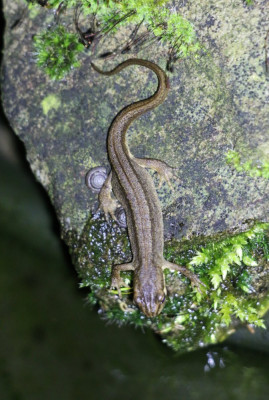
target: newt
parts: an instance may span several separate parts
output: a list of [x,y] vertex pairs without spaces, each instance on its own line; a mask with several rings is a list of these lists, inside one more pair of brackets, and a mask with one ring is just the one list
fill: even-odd
[[[154,72],[158,79],[158,87],[155,93],[149,98],[138,101],[123,108],[115,117],[108,132],[108,155],[111,166],[111,170],[99,194],[100,209],[104,211],[106,219],[110,213],[112,218],[116,219],[114,214],[119,200],[126,213],[127,226],[133,258],[130,262],[112,266],[111,287],[117,289],[121,298],[120,286],[124,285],[119,272],[131,270],[134,272],[133,279],[133,300],[143,313],[148,317],[154,317],[161,313],[164,306],[167,293],[163,271],[166,268],[180,272],[191,280],[191,284],[197,286],[199,290],[202,283],[197,276],[185,267],[170,262],[164,259],[163,252],[164,243],[163,228],[163,222],[161,206],[152,178],[146,168],[153,168],[160,176],[160,185],[165,179],[170,185],[170,179],[173,175],[172,168],[162,161],[153,159],[143,159],[134,157],[131,153],[126,142],[126,132],[132,122],[141,115],[163,103],[169,90],[169,83],[167,75],[159,66],[152,62],[141,59],[129,59],[110,71],[102,71],[92,63],[93,69],[101,74],[110,76],[116,74],[128,66],[135,65],[143,66]],[[116,199],[111,196],[112,191]]]

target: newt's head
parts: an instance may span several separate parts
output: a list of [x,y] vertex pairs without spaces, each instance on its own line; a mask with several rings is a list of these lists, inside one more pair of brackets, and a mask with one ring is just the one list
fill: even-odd
[[143,313],[148,317],[154,317],[160,314],[163,308],[165,303],[166,293],[164,278],[162,270],[158,268],[154,270],[154,273],[143,273],[139,272],[134,274],[134,301],[138,306]]

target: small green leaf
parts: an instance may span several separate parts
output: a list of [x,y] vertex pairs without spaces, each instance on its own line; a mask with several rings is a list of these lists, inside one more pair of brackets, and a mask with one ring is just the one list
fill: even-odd
[[221,275],[220,275],[217,273],[212,272],[211,274],[210,272],[211,277],[211,281],[213,285],[214,289],[217,289],[219,285],[222,280]]
[[191,265],[199,265],[204,264],[208,262],[208,258],[206,254],[202,252],[200,252],[198,251],[196,256],[194,256],[190,262]]
[[251,290],[250,289],[247,285],[243,284],[239,284],[241,285],[237,285],[246,293],[251,293]]
[[230,325],[231,321],[231,310],[228,304],[225,304],[220,311],[222,315],[221,318],[221,322],[228,326]]
[[242,260],[245,265],[250,266],[256,266],[258,265],[256,261],[252,258],[246,255],[244,256],[243,256]]
[[239,245],[235,245],[234,248],[235,251],[240,261],[242,260],[243,253],[242,246],[238,244]]
[[266,329],[267,328],[263,320],[262,319],[258,319],[255,321],[255,325],[258,327],[262,327],[260,328]]

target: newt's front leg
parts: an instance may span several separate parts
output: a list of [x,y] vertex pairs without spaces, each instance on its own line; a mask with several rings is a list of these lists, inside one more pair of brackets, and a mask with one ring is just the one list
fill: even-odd
[[172,271],[178,271],[184,275],[189,279],[190,279],[192,287],[196,286],[198,291],[201,293],[202,293],[201,286],[204,286],[205,288],[205,284],[197,277],[197,275],[192,272],[187,268],[183,266],[178,265],[170,262],[166,260],[164,260],[164,265],[163,263],[162,269],[166,269],[167,268],[171,270]]
[[118,290],[118,294],[120,298],[122,297],[120,288],[121,286],[125,286],[125,284],[120,275],[121,270],[122,271],[125,271],[134,270],[134,266],[133,266],[132,262],[129,263],[121,264],[113,266],[112,269],[111,280],[111,284],[110,288],[115,288]]

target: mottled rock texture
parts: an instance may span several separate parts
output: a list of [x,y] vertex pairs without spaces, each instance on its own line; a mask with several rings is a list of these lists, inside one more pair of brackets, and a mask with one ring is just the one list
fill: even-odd
[[[189,2],[177,2],[180,12],[193,23],[204,50],[196,62],[191,58],[178,63],[170,76],[171,88],[168,98],[162,106],[142,117],[130,127],[129,144],[132,152],[140,157],[147,156],[164,160],[174,167],[181,184],[176,183],[174,192],[169,191],[166,186],[159,192],[163,205],[166,238],[199,235],[207,235],[234,229],[246,229],[250,220],[267,220],[268,202],[268,179],[254,178],[235,171],[225,163],[225,155],[229,149],[236,149],[245,158],[256,162],[269,156],[269,80],[265,68],[265,43],[268,26],[269,5],[267,1],[256,1],[252,7],[247,7],[240,1],[213,1]],[[90,193],[84,183],[84,176],[89,168],[99,165],[108,166],[106,147],[107,130],[114,116],[124,105],[151,94],[156,86],[156,81],[150,73],[139,67],[129,68],[116,77],[109,78],[97,75],[90,68],[90,53],[81,55],[81,66],[60,82],[52,82],[37,67],[34,61],[33,35],[53,22],[53,12],[41,9],[37,15],[27,12],[24,1],[10,2],[4,1],[6,26],[4,60],[2,72],[4,108],[12,126],[25,145],[28,159],[36,176],[46,188],[56,209],[64,232],[71,229],[80,233],[97,198],[96,194]],[[165,66],[164,49],[155,45],[138,55]],[[103,68],[109,68],[122,60],[118,59],[101,64]],[[103,44],[103,50],[109,50],[109,42]]]
[[[238,172],[226,163],[226,155],[229,150],[236,150],[244,161],[251,160],[254,164],[269,160],[269,76],[266,70],[266,42],[268,34],[269,4],[267,0],[254,1],[253,6],[247,7],[243,0],[203,0],[198,2],[174,1],[179,12],[194,24],[202,49],[198,59],[189,58],[176,63],[173,73],[169,73],[171,87],[167,100],[162,105],[133,123],[129,130],[129,145],[134,156],[159,158],[175,168],[176,178],[173,192],[165,185],[158,191],[163,207],[165,231],[165,239],[181,239],[247,230],[254,221],[268,221],[269,196],[267,179],[260,177],[252,177],[244,171]],[[75,235],[68,236],[70,247],[76,247],[75,241],[83,232],[91,214],[97,207],[97,194],[90,191],[85,184],[85,176],[88,170],[97,166],[109,167],[106,148],[106,137],[110,123],[119,110],[131,102],[150,96],[156,88],[156,79],[151,73],[140,67],[129,68],[113,78],[100,76],[91,69],[90,62],[93,58],[89,50],[80,55],[81,67],[74,70],[62,81],[52,81],[36,66],[32,37],[54,22],[54,11],[42,9],[29,12],[23,0],[11,1],[3,0],[6,22],[5,45],[2,73],[3,104],[12,128],[24,143],[30,165],[36,177],[45,187],[56,210],[64,238],[71,230]],[[137,54],[141,58],[147,58],[166,68],[166,48],[156,43]],[[108,69],[134,54],[103,62],[95,60],[101,68]],[[75,261],[79,269],[86,260],[78,252]],[[102,52],[111,50],[112,43],[108,40],[102,44]],[[111,248],[108,254],[114,254]]]

